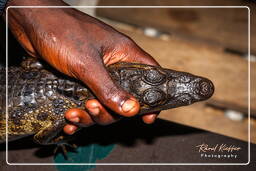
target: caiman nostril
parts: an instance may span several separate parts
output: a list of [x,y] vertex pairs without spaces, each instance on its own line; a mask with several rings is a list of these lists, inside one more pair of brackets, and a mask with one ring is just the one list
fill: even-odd
[[200,94],[205,97],[208,98],[212,96],[214,92],[214,87],[213,83],[209,80],[205,80],[201,82],[200,85]]

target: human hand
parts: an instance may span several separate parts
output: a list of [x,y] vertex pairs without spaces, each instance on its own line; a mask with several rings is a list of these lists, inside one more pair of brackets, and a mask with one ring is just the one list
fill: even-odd
[[[20,43],[29,54],[35,57],[41,57],[54,67],[64,74],[77,78],[86,84],[93,92],[97,96],[98,100],[94,99],[86,101],[85,107],[89,112],[78,109],[71,109],[66,112],[65,117],[72,122],[78,122],[85,126],[89,126],[95,123],[104,125],[112,123],[118,120],[115,116],[110,114],[110,110],[122,116],[128,117],[136,115],[139,110],[139,103],[134,97],[123,90],[113,82],[105,67],[116,62],[131,62],[142,63],[152,65],[158,65],[158,63],[148,54],[139,47],[136,43],[126,36],[108,25],[92,17],[71,8],[66,9],[62,8],[22,8],[16,9],[10,8],[8,12],[8,20],[10,29]],[[40,5],[45,6],[50,5],[55,6],[64,6],[66,4],[59,0],[25,0],[21,1],[17,0],[12,0],[7,5]],[[153,123],[158,113],[142,115],[142,118],[145,123]],[[64,127],[64,131],[68,134],[73,134],[78,127],[72,124],[68,124]]]

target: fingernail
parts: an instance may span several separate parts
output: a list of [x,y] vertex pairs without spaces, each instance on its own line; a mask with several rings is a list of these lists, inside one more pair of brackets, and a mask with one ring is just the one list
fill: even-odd
[[123,105],[122,104],[122,109],[124,112],[128,112],[132,110],[136,105],[136,101],[130,99],[126,101],[125,101]]
[[146,117],[148,118],[146,119],[144,119],[144,121],[146,124],[150,124],[154,123],[154,122],[156,119],[157,115],[150,115]]
[[154,122],[156,120],[157,116],[158,115],[152,115],[150,119]]
[[100,113],[100,109],[97,107],[93,108],[90,108],[88,109],[92,115],[96,116],[97,115]]
[[70,134],[70,135],[74,134],[77,129],[77,127],[72,126],[69,128]]
[[81,120],[77,117],[73,118],[70,119],[71,122],[76,122],[77,123]]

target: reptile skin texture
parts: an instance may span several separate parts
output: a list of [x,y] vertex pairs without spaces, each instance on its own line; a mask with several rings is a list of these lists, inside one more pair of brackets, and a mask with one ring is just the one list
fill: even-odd
[[[65,111],[70,108],[78,108],[85,109],[83,104],[86,100],[96,98],[93,94],[83,83],[59,73],[52,68],[34,59],[30,58],[22,62],[21,66],[11,67],[8,68],[8,89],[6,89],[6,68],[2,68],[0,72],[1,95],[0,102],[0,142],[5,142],[6,134],[6,110],[8,111],[8,141],[15,140],[27,136],[34,135],[33,140],[40,144],[60,144],[66,141],[66,135],[61,131],[67,122],[64,117]],[[124,89],[135,97],[139,101],[141,106],[139,114],[152,113],[156,111],[164,110],[189,105],[195,102],[206,100],[212,96],[214,91],[214,85],[209,79],[183,72],[148,65],[131,63],[118,63],[111,65],[107,68],[114,81]],[[6,97],[8,101],[6,109]],[[7,90],[9,95],[5,95]]]

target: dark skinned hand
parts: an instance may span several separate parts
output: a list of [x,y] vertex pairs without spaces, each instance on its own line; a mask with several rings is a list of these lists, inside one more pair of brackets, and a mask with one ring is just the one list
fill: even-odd
[[[117,85],[113,81],[110,76],[105,67],[116,62],[133,62],[154,65],[159,65],[153,58],[139,47],[136,43],[126,36],[108,25],[75,9],[69,8],[10,8],[8,11],[8,18],[9,28],[26,51],[33,56],[42,58],[58,70],[65,74],[80,80],[86,84],[93,92],[97,96],[98,100],[94,99],[86,101],[85,106],[89,113],[80,109],[70,109],[65,114],[66,119],[74,123],[74,124],[67,124],[64,128],[64,132],[68,134],[73,134],[78,128],[75,123],[79,123],[86,127],[96,123],[103,125],[110,124],[120,119],[108,112],[110,109],[121,116],[128,117],[136,115],[140,107],[139,103],[134,97],[123,90]],[[45,6],[66,6],[66,4],[60,0],[10,0],[7,5],[10,6],[34,6],[38,5]],[[142,115],[142,118],[145,123],[153,123],[158,113]]]

